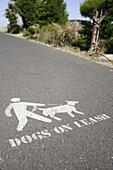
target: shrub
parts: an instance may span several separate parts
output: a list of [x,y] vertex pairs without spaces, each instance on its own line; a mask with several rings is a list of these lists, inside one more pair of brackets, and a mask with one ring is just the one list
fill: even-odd
[[87,36],[88,35],[81,34],[78,38],[78,44],[77,42],[78,47],[82,48],[80,49],[83,50],[88,50],[90,46],[90,42]]
[[27,29],[28,30],[24,29],[23,34],[23,36],[28,37],[30,39],[32,39],[33,38],[35,33],[36,33],[36,28],[32,26],[31,26]]
[[13,34],[17,34],[21,32],[22,29],[20,25],[15,25],[12,29],[11,33]]
[[9,23],[7,27],[8,31],[7,32],[9,33],[16,34],[20,33],[22,30],[21,26],[16,24],[14,25],[10,25]]
[[64,45],[62,46],[70,46],[73,40],[73,36],[70,32],[69,30],[65,30],[67,31],[63,31],[63,32],[59,38],[59,43],[62,44]]
[[64,46],[69,45],[69,47],[72,43],[73,39],[72,31],[69,29],[68,24],[66,27],[66,25],[61,26],[60,24],[59,24],[54,23],[47,25],[40,28],[40,26],[39,25],[31,26],[26,30],[24,30],[23,35],[31,39],[31,38],[38,39],[38,40],[47,44],[52,44],[54,46]]
[[101,50],[102,51],[106,53],[113,54],[113,39],[108,39],[110,40],[103,40],[99,43],[99,47]]
[[36,29],[34,27],[30,26],[27,30],[30,34],[34,35],[36,31]]
[[66,25],[65,28],[62,28],[62,26],[58,24],[54,23],[53,23],[51,24],[50,24],[46,26],[44,26],[40,29],[39,34],[39,41],[41,41],[45,43],[54,45],[55,46],[61,46],[70,45],[73,39],[73,37],[71,31],[66,28]]
[[32,39],[33,37],[33,35],[25,29],[24,28],[23,35],[23,36],[29,38],[27,39]]

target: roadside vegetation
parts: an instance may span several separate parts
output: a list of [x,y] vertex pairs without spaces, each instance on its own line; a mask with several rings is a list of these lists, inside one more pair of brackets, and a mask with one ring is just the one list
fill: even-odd
[[[103,54],[108,53],[113,54],[113,0],[100,0],[102,1],[94,0],[85,0],[80,6],[80,11],[83,17],[90,17],[90,21],[81,22],[82,26],[77,30],[77,34],[73,32],[73,28],[68,21],[68,14],[66,11],[66,3],[62,0],[12,0],[8,5],[8,10],[7,8],[5,14],[8,19],[10,24],[8,24],[7,29],[8,33],[16,34],[20,34],[26,38],[30,39],[57,47],[76,53],[78,53],[83,56],[87,56],[93,60],[97,60],[99,55],[98,56],[98,52]],[[23,25],[18,25],[18,15],[22,18]]]

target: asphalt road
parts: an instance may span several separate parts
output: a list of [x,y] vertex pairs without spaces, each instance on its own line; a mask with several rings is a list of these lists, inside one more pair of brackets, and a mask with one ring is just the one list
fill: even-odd
[[[0,170],[113,170],[113,72],[111,68],[86,60],[74,55],[43,45],[26,40],[17,38],[0,32]],[[39,103],[46,104],[39,107]],[[75,104],[74,101],[80,102]],[[12,102],[9,100],[13,99]],[[35,107],[33,106],[38,103]]]

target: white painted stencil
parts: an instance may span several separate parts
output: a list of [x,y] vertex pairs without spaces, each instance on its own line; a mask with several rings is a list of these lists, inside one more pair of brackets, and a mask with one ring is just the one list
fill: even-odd
[[[17,127],[17,131],[21,131],[27,123],[28,121],[27,117],[42,121],[48,123],[50,123],[52,120],[45,117],[39,115],[33,112],[34,111],[35,111],[37,106],[45,106],[45,104],[35,103],[24,102],[20,102],[20,98],[14,98],[10,100],[14,103],[12,103],[6,108],[5,113],[6,116],[10,117],[12,116],[11,109],[12,111],[12,108],[15,113],[19,122],[18,126]],[[32,112],[28,110],[27,111],[27,106],[32,106],[34,107],[32,111]]]
[[[45,106],[45,104],[38,103],[22,102],[21,103],[20,98],[12,98],[11,101],[10,105],[6,108],[5,113],[5,114],[7,117],[11,117],[12,115],[12,108],[14,112],[15,113],[17,118],[19,122],[17,127],[17,131],[22,131],[26,124],[27,124],[28,120],[28,118],[36,119],[37,120],[48,123],[52,122],[52,120],[53,119],[61,121],[61,118],[60,118],[54,115],[59,114],[66,113],[72,117],[75,117],[73,113],[72,112],[83,115],[85,113],[76,110],[75,105],[76,103],[77,105],[78,101],[66,101],[66,104],[58,106],[46,108],[39,108]],[[38,108],[40,110],[42,110],[42,115],[35,113],[33,112]],[[28,105],[33,107],[32,111],[27,110]],[[47,118],[48,116],[49,118]]]
[[73,113],[71,112],[74,112],[78,114],[82,114],[83,116],[84,113],[77,111],[75,107],[75,104],[79,102],[77,101],[67,101],[66,100],[67,104],[54,107],[47,108],[41,109],[43,108],[38,108],[38,109],[43,111],[42,115],[43,114],[45,116],[50,116],[52,118],[60,121],[62,119],[60,118],[55,116],[57,113],[62,114],[60,113],[65,113],[65,112],[69,114],[71,117],[75,117]]

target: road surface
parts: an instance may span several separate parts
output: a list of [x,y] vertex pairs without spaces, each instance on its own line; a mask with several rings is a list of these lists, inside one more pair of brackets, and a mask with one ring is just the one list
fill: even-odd
[[65,52],[43,45],[1,33],[0,34],[0,170],[113,170],[113,73],[112,68],[107,67]]

